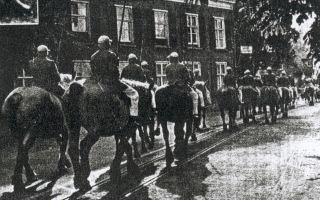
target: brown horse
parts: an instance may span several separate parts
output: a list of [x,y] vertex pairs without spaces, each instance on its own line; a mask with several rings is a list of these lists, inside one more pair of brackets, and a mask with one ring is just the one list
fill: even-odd
[[[179,161],[187,157],[188,145],[188,141],[192,133],[192,127],[193,121],[192,110],[193,106],[191,97],[186,89],[179,86],[166,86],[168,87],[158,89],[156,93],[156,102],[158,114],[157,119],[163,130],[163,135],[166,147],[166,164],[169,168],[174,160],[174,158],[170,147],[169,138],[169,131],[167,125],[168,122],[174,122],[175,146],[174,152],[175,156]],[[186,123],[186,132],[183,130]]]
[[5,100],[2,109],[2,115],[7,121],[9,127],[14,138],[16,138],[18,142],[18,154],[13,177],[12,178],[12,182],[15,192],[25,192],[25,185],[22,179],[22,172],[25,167],[27,182],[30,183],[36,180],[36,176],[29,163],[29,157],[28,153],[37,138],[56,138],[60,147],[60,156],[58,164],[58,173],[61,174],[65,172],[66,168],[72,166],[65,155],[68,141],[68,131],[65,117],[60,99],[43,89],[36,87],[19,87],[12,91]]
[[284,118],[288,117],[288,111],[289,105],[292,100],[292,97],[290,96],[290,92],[289,88],[285,87],[283,87],[281,88],[282,92],[282,97],[281,97],[279,102],[281,110],[283,117]]
[[265,120],[266,124],[269,124],[269,119],[267,113],[267,107],[269,104],[270,109],[271,119],[272,123],[276,123],[277,117],[278,106],[280,97],[276,87],[272,86],[263,86],[261,90],[261,97],[263,106],[263,110],[265,115]]
[[[131,146],[128,141],[131,136],[132,130],[135,129],[133,121],[130,123],[128,102],[131,101],[123,94],[116,95],[108,85],[98,83],[92,80],[88,80],[82,85],[77,82],[73,82],[63,97],[66,103],[66,115],[68,124],[70,131],[69,154],[73,165],[75,175],[74,178],[74,186],[82,191],[86,191],[92,189],[87,179],[90,174],[89,154],[92,147],[99,139],[101,137],[107,137],[114,136],[116,143],[116,154],[110,169],[111,180],[117,184],[120,184],[121,174],[120,165],[123,154],[127,153],[127,164],[128,174],[133,175],[139,175],[140,171],[138,167],[133,161],[132,150]],[[80,143],[80,150],[79,145],[80,127],[82,126],[89,132]],[[123,95],[120,100],[119,95]]]
[[237,96],[237,91],[235,88],[229,87],[221,87],[217,92],[217,96],[216,94],[218,104],[220,111],[221,116],[223,123],[223,130],[226,131],[227,131],[227,125],[225,121],[225,110],[228,110],[229,120],[229,128],[230,130],[237,129],[236,121],[235,120],[237,112],[239,108],[239,100]]
[[256,122],[255,116],[256,112],[255,111],[258,99],[258,95],[259,95],[258,91],[253,88],[254,87],[248,86],[243,86],[242,88],[243,100],[242,100],[243,102],[241,110],[243,111],[243,120],[244,124],[250,123],[249,122],[250,117],[254,123],[255,122]]

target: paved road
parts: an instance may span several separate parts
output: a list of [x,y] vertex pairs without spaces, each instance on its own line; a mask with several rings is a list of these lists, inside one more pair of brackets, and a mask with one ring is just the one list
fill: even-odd
[[[286,120],[280,120],[279,124],[271,126],[263,125],[257,125],[248,127],[242,131],[241,136],[237,137],[227,145],[223,145],[221,149],[213,151],[188,164],[187,167],[177,170],[145,187],[140,191],[129,197],[133,199],[250,199],[254,198],[259,199],[282,198],[277,193],[281,193],[287,185],[284,181],[291,183],[292,179],[286,180],[288,172],[282,168],[288,169],[292,174],[297,167],[293,161],[297,160],[301,163],[301,155],[296,153],[292,157],[291,153],[296,146],[288,143],[309,138],[309,142],[313,141],[315,149],[318,141],[314,139],[317,128],[317,118],[316,114],[320,112],[320,106],[300,108],[290,112],[291,116]],[[47,181],[36,183],[33,188],[41,192],[36,192],[32,195],[27,195],[27,199],[61,199],[73,194],[73,198],[86,199],[111,199],[115,198],[109,193],[114,189],[106,183],[93,188],[93,190],[82,196],[78,196],[72,185],[72,172],[56,181],[53,187],[48,187],[50,175],[55,168],[57,157],[57,148],[51,140],[38,142],[31,154],[31,162],[42,179]],[[92,185],[106,177],[106,171],[114,154],[114,147],[112,138],[103,138],[93,149],[90,160],[93,170],[90,177]],[[15,161],[15,150],[12,146],[1,151],[0,170],[0,196],[5,199],[14,199],[17,197],[11,194],[10,177]],[[163,162],[158,162],[143,170],[144,178],[141,180],[131,180],[125,176],[122,190],[126,191],[129,187],[135,186],[149,179],[157,176],[165,166]],[[196,152],[222,138],[227,136],[220,134],[205,142],[194,145],[190,152]],[[309,179],[316,179],[317,157],[320,153],[312,150],[313,154],[304,159],[314,163],[314,175]],[[212,125],[219,123],[216,115],[209,119]],[[162,147],[162,138],[158,137],[156,148]],[[307,147],[311,147],[313,143],[302,143]],[[296,148],[301,150],[301,146]]]
[[295,199],[320,199],[320,105],[313,107],[306,107],[291,111],[289,119],[279,121],[278,124],[270,126],[263,123],[255,126],[247,127],[241,135],[236,137],[230,142],[191,162],[178,173],[174,173],[164,177],[149,185],[145,189],[131,197],[131,199],[213,199],[221,200],[226,199],[286,199],[290,200]]

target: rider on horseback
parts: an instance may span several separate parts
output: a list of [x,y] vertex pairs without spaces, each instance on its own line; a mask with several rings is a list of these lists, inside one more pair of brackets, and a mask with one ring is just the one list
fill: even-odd
[[33,76],[33,81],[32,85],[35,86],[42,88],[57,95],[57,96],[61,96],[63,94],[64,90],[60,87],[58,85],[60,81],[60,77],[58,69],[54,61],[47,58],[49,50],[47,46],[43,45],[39,45],[37,49],[37,57],[29,61],[29,68],[25,70],[32,76]]
[[130,98],[131,102],[130,107],[130,115],[132,119],[138,116],[138,108],[139,96],[137,91],[131,87],[124,83],[119,80],[120,75],[118,70],[119,60],[118,56],[113,52],[111,51],[110,47],[112,42],[108,36],[103,35],[99,37],[98,42],[99,50],[91,56],[92,72],[93,77],[95,78],[97,82],[106,85],[111,88],[112,92],[119,95],[119,97],[123,97],[123,93]]
[[193,104],[193,115],[197,117],[198,115],[198,94],[190,87],[191,81],[190,73],[189,72],[186,66],[181,63],[179,63],[179,56],[177,52],[173,52],[168,56],[170,64],[169,63],[166,67],[166,73],[169,87],[173,87],[184,93],[189,93],[192,98]]
[[[237,88],[236,77],[233,75],[232,70],[232,69],[229,65],[226,69],[227,74],[225,76],[223,79],[224,86],[227,88],[233,89],[236,90]],[[238,95],[239,102],[239,103],[241,102],[240,99],[242,99],[241,96],[239,97]],[[239,95],[241,95],[241,91],[240,93]]]
[[269,66],[267,69],[267,76],[266,74],[263,78],[263,82],[264,86],[271,86],[276,87],[276,75],[272,72],[272,68]]
[[289,78],[287,76],[285,71],[282,71],[281,74],[281,76],[277,81],[278,90],[280,95],[280,98],[282,98],[282,88],[288,88],[289,90],[290,85]]
[[138,60],[135,54],[129,54],[128,59],[129,63],[122,71],[121,75],[121,79],[124,78],[130,80],[138,81],[141,82],[145,82],[146,80],[146,78],[142,69],[137,63],[137,59]]
[[243,103],[243,88],[249,88],[253,90],[254,92],[258,93],[257,89],[256,91],[255,88],[255,83],[254,78],[251,74],[250,70],[247,69],[244,73],[244,76],[240,78],[241,80],[241,84],[242,84],[240,88],[240,90],[239,90],[241,95],[240,96],[242,97],[241,100]]

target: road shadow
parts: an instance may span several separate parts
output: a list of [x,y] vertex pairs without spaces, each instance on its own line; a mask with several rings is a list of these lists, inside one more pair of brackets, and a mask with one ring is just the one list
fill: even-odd
[[[7,192],[3,193],[2,198],[1,196],[0,200],[6,200],[25,199],[51,199],[56,197],[60,195],[61,194],[55,193],[54,195],[52,190],[58,179],[63,176],[54,174],[53,176],[45,180],[38,181],[37,183],[31,185],[31,188],[26,185],[27,187],[24,193]],[[45,184],[47,185],[43,188],[39,190],[37,189],[39,188],[45,185]]]
[[[204,184],[204,180],[212,174],[207,168],[206,165],[209,161],[207,156],[202,156],[201,159],[198,159],[184,166],[178,166],[170,170],[169,174],[164,177],[160,178],[154,185],[174,195],[178,195],[180,200],[186,200],[193,199],[197,196],[205,196],[208,190],[208,185]],[[144,197],[139,195],[138,197]]]

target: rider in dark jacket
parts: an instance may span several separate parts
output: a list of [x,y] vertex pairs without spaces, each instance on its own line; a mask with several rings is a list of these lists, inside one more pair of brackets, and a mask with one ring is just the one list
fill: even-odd
[[131,80],[133,80],[141,82],[145,82],[146,80],[146,78],[142,69],[137,63],[137,59],[138,60],[135,54],[129,54],[128,59],[129,63],[122,71],[121,75],[121,79],[123,78]]
[[60,77],[58,69],[54,61],[47,58],[48,52],[49,51],[48,47],[44,45],[40,45],[37,49],[38,56],[34,59],[29,61],[29,67],[26,71],[32,76],[33,76],[33,85],[36,86],[40,87],[59,96],[63,95],[63,89],[58,86],[58,85],[60,81]]
[[232,69],[231,67],[227,67],[226,72],[227,70],[227,73],[225,77],[223,78],[224,86],[227,87],[231,87],[235,89],[237,88],[236,79],[236,78],[232,73]]
[[111,91],[119,95],[120,98],[122,93],[129,97],[131,101],[130,108],[130,114],[133,118],[138,116],[138,108],[139,96],[137,91],[119,80],[119,72],[118,67],[119,63],[119,59],[115,53],[111,51],[110,47],[112,42],[108,36],[103,35],[99,37],[98,42],[99,50],[92,55],[91,58],[92,75],[96,80],[99,84],[101,83],[108,86]]
[[272,73],[272,69],[273,68],[269,67],[267,69],[267,76],[266,74],[263,78],[263,82],[264,86],[271,86],[276,87],[276,75]]

